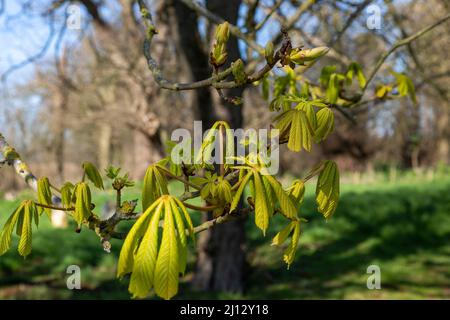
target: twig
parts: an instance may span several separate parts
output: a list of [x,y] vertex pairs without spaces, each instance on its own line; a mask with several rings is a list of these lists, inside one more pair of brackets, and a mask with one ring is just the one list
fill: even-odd
[[213,219],[205,222],[198,226],[194,228],[194,232],[195,234],[209,229],[215,226],[216,225],[224,223],[233,220],[245,218],[253,209],[251,208],[246,208],[239,210],[238,213],[230,213]]
[[367,78],[367,82],[362,90],[363,94],[367,88],[369,84],[373,79],[378,71],[385,61],[393,52],[399,48],[408,44],[420,37],[424,35],[436,27],[440,25],[449,19],[450,19],[450,14],[448,14],[442,18],[434,23],[422,29],[416,33],[408,37],[398,41],[391,46],[391,48],[382,55],[373,69]]
[[[194,0],[181,0],[184,4],[212,22],[220,24],[226,21],[213,13],[198,3]],[[264,48],[259,45],[255,42],[247,35],[240,31],[239,27],[229,23],[229,27],[230,33],[246,42],[248,46],[257,51],[260,55],[264,56]]]

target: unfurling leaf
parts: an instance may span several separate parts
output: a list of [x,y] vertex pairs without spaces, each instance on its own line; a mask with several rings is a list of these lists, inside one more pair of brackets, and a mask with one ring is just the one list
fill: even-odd
[[329,79],[326,91],[326,95],[328,102],[332,104],[336,103],[337,100],[339,96],[339,79],[337,73],[332,73],[334,74],[331,74]]
[[32,201],[28,200],[24,205],[24,209],[22,214],[23,218],[21,225],[21,231],[20,240],[18,246],[18,251],[20,255],[24,257],[28,256],[31,252],[32,244],[32,220],[34,215],[33,211],[37,209]]
[[0,244],[0,255],[2,255],[9,250],[9,249],[11,245],[11,238],[14,227],[18,221],[20,216],[23,214],[24,210],[24,204],[22,203],[13,213],[8,219],[5,224],[1,233]]
[[404,96],[409,95],[411,99],[414,103],[417,103],[417,99],[416,97],[414,84],[410,77],[409,77],[405,74],[401,73],[393,72],[392,73],[396,78],[397,83],[397,87],[399,94],[399,96],[403,97]]
[[144,211],[157,199],[164,194],[169,194],[168,189],[167,180],[164,173],[159,165],[152,165],[148,167],[144,178],[142,192],[142,206]]
[[237,183],[240,183],[238,188],[233,198],[230,208],[230,212],[232,212],[238,207],[239,203],[240,200],[243,194],[245,187],[247,184],[253,173],[249,172]]
[[269,65],[272,65],[274,62],[274,46],[272,42],[270,41],[266,44],[265,49],[265,53],[264,53],[266,61]]
[[223,204],[232,202],[232,198],[231,187],[230,183],[225,179],[223,177],[219,177],[217,181],[216,188],[216,194],[215,196],[219,203]]
[[79,227],[80,227],[82,223],[88,219],[91,215],[91,193],[88,184],[84,182],[80,182],[75,186],[75,190],[74,192],[76,196],[75,205],[74,215],[73,216]]
[[[38,202],[41,204],[48,205],[52,205],[52,194],[50,189],[50,185],[49,181],[47,177],[41,177],[37,182],[37,192]],[[51,214],[51,209],[47,208],[41,208],[40,210],[41,214],[44,210],[46,212],[49,217]]]
[[237,60],[231,64],[232,70],[233,75],[235,79],[235,82],[240,85],[246,83],[247,79],[247,76],[244,70],[244,65],[242,60],[240,59]]
[[303,180],[298,179],[298,180],[293,181],[292,185],[289,189],[288,192],[289,196],[293,199],[294,203],[298,204],[299,205],[303,202],[303,198],[305,191],[305,186]]
[[294,230],[292,234],[291,241],[289,245],[285,251],[284,254],[283,258],[289,269],[294,260],[297,249],[299,239],[300,235],[300,221],[293,221],[292,224],[294,224]]
[[[185,272],[187,249],[186,230],[193,236],[193,225],[185,207],[181,201],[169,195],[163,195],[154,201],[132,227],[125,240],[120,253],[117,276],[121,277],[131,272],[129,290],[134,298],[143,298],[147,296],[150,290],[154,288],[156,294],[165,299],[169,299],[178,292],[178,275]],[[159,241],[159,226],[162,219],[163,221],[162,241]]]
[[[161,244],[156,262],[154,283],[155,293],[159,296],[167,300],[174,296],[178,291],[179,261],[179,251],[177,237],[177,233],[175,229],[174,216],[169,200],[165,200],[164,223]],[[184,232],[184,230],[179,230],[179,232]]]
[[150,289],[152,288],[158,251],[158,226],[163,207],[162,201],[157,207],[152,216],[148,218],[149,222],[147,230],[143,234],[142,240],[140,245],[134,256],[134,263],[130,279],[129,290],[133,295],[133,298],[143,298],[147,296]]
[[324,140],[331,134],[334,129],[334,114],[330,108],[326,107],[319,110],[316,115],[317,119],[317,127],[314,134],[314,139],[316,143],[317,143]]
[[269,225],[269,220],[270,214],[268,210],[268,206],[267,202],[266,191],[260,175],[257,171],[253,171],[253,180],[255,188],[254,192],[255,206],[255,222],[256,226],[262,230],[264,235]]
[[295,109],[291,109],[282,113],[274,119],[275,124],[276,123],[275,127],[280,130],[280,143],[288,142],[288,148],[293,151],[297,152],[301,150],[302,148],[308,151],[312,150],[311,149],[311,138],[313,134],[313,130],[309,121],[304,111]]
[[106,176],[111,179],[115,179],[118,175],[121,169],[120,167],[116,167],[109,165],[105,170]]
[[388,94],[392,91],[392,86],[384,85],[378,85],[375,90],[375,94],[377,98],[384,99],[387,95]]
[[74,187],[73,183],[67,182],[62,186],[61,191],[61,201],[62,205],[64,208],[68,208],[71,207],[72,199],[72,191]]
[[318,178],[316,189],[316,201],[318,205],[318,210],[327,220],[334,213],[337,207],[338,202],[339,198],[339,174],[338,169],[336,164],[332,161],[328,160],[324,162],[324,166]]
[[356,76],[358,80],[360,88],[364,88],[366,85],[366,79],[363,72],[361,67],[358,63],[354,62],[352,62],[349,66],[346,73],[346,83],[351,86],[353,79],[353,77]]
[[297,218],[297,210],[295,206],[291,200],[288,195],[284,190],[280,182],[273,177],[268,175],[262,177],[267,180],[271,187],[278,201],[280,208],[281,213],[289,219],[296,220]]
[[228,22],[224,21],[226,22],[220,24],[216,27],[215,36],[217,42],[220,43],[224,43],[228,41],[229,35],[229,26]]
[[32,222],[34,218],[36,226],[39,224],[39,216],[37,208],[34,202],[30,200],[24,200],[8,219],[0,235],[0,255],[2,255],[9,250],[11,243],[11,238],[15,225],[16,227],[16,233],[20,238],[18,248],[19,254],[25,257],[31,253],[32,243]]
[[101,176],[98,170],[95,166],[95,165],[89,162],[82,163],[82,167],[85,173],[88,178],[96,187],[100,189],[104,189],[103,181]]
[[272,246],[279,246],[283,244],[287,239],[291,233],[294,228],[296,223],[298,223],[295,221],[293,221],[291,222],[279,232],[276,234],[272,241]]
[[329,48],[327,47],[315,47],[317,48],[303,50],[298,48],[291,51],[290,58],[289,56],[290,60],[296,64],[302,65],[306,62],[312,61],[317,59],[321,57],[326,54],[329,50]]

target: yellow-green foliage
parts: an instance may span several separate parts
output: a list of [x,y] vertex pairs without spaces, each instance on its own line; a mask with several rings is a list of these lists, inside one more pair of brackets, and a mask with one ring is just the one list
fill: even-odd
[[142,206],[144,211],[158,198],[164,194],[168,194],[167,180],[166,180],[165,176],[161,171],[161,167],[158,165],[152,165],[148,167],[144,178],[142,192]]
[[2,255],[9,250],[11,243],[11,238],[15,225],[16,227],[16,235],[20,237],[20,240],[18,246],[18,251],[20,255],[26,257],[31,253],[32,247],[32,221],[35,221],[36,226],[38,226],[39,220],[39,214],[36,206],[34,202],[30,200],[24,200],[8,219],[4,226],[0,236],[0,255]]
[[96,187],[100,189],[104,189],[103,181],[101,176],[98,170],[95,166],[95,165],[89,162],[82,163],[82,167],[85,173],[88,178]]
[[268,227],[270,218],[273,214],[275,209],[274,205],[278,202],[280,212],[289,219],[297,219],[297,210],[294,204],[291,200],[286,192],[275,178],[269,175],[262,175],[256,168],[252,168],[240,181],[239,187],[233,197],[230,209],[231,212],[236,209],[241,198],[246,185],[251,185],[251,191],[255,205],[255,224],[262,230],[264,234]]
[[[131,272],[129,290],[135,298],[144,298],[153,287],[156,294],[165,299],[170,299],[178,292],[178,278],[180,273],[185,273],[187,245],[186,232],[193,235],[193,226],[189,215],[181,201],[171,195],[162,195],[148,208],[132,227],[125,240],[120,253],[117,276],[121,277]],[[163,219],[161,241],[159,241],[159,224]]]
[[72,194],[72,190],[74,189],[74,185],[72,183],[68,182],[66,182],[61,188],[61,201],[62,205],[64,208],[68,208],[71,207],[72,199],[73,195]]
[[283,255],[283,259],[286,264],[288,264],[288,269],[294,260],[297,248],[300,234],[300,220],[296,221],[291,221],[286,227],[276,234],[272,241],[272,245],[279,246],[283,245],[287,239],[291,234],[291,240],[288,246],[285,250]]
[[337,207],[339,196],[339,172],[336,163],[328,160],[329,161],[324,161],[324,165],[323,169],[320,174],[317,182],[316,191],[316,201],[318,205],[318,210],[327,220],[334,213]]
[[[49,181],[47,177],[41,177],[37,182],[37,192],[38,202],[41,204],[48,205],[52,205],[52,194],[50,189],[50,185]],[[51,213],[51,209],[47,208],[41,208],[40,210],[41,214],[44,210],[50,217]]]
[[91,215],[91,193],[88,184],[84,182],[79,182],[81,183],[76,184],[74,193],[76,197],[75,202],[75,209],[73,217],[79,226],[88,219]]

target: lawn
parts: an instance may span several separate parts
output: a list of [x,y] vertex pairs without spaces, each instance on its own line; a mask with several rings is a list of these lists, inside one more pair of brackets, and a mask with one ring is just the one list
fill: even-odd
[[[395,299],[450,298],[450,179],[442,176],[431,179],[401,179],[397,182],[381,181],[365,185],[343,184],[339,206],[334,216],[327,223],[315,210],[313,185],[308,189],[301,214],[309,221],[303,224],[302,234],[295,262],[288,271],[282,261],[282,250],[270,246],[271,237],[283,226],[283,219],[275,217],[265,238],[255,227],[251,218],[248,222],[248,265],[247,291],[241,295],[193,292],[189,286],[190,272],[183,278],[178,299],[187,298],[326,299]],[[0,258],[0,299],[32,298],[57,299],[128,299],[127,280],[115,280],[115,268],[121,241],[113,241],[112,253],[108,254],[102,251],[98,238],[93,232],[83,231],[79,234],[72,232],[76,226],[72,225],[67,229],[53,229],[45,218],[33,236],[33,253],[26,259],[21,258],[16,251],[17,239],[13,242],[12,250]],[[66,285],[66,268],[70,265],[80,265],[82,276],[82,290],[67,290]],[[379,265],[381,272],[381,290],[367,290],[368,265]],[[14,201],[0,201],[0,224],[1,227],[20,199]],[[100,203],[107,199],[107,194],[97,198]],[[195,258],[191,253],[189,271]],[[138,197],[136,192],[129,199]]]

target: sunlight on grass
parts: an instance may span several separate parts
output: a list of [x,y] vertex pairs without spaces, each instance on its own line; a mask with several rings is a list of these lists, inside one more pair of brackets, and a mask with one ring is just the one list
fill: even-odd
[[[333,218],[327,222],[315,210],[314,188],[309,185],[301,215],[309,221],[303,224],[299,250],[293,266],[288,271],[282,260],[282,249],[270,246],[271,237],[283,226],[284,220],[275,216],[265,238],[255,226],[252,219],[247,220],[249,241],[248,260],[252,270],[248,275],[248,289],[243,295],[193,292],[189,285],[190,273],[183,279],[178,298],[220,298],[237,299],[241,298],[310,299],[389,299],[450,298],[450,179],[440,176],[431,181],[412,183],[408,180],[391,183],[375,183],[368,186],[343,184],[340,204]],[[33,253],[25,260],[16,253],[17,237],[13,242],[12,250],[0,258],[0,299],[27,298],[82,299],[102,298],[115,299],[129,299],[127,278],[121,281],[115,279],[116,264],[121,241],[114,240],[111,254],[104,253],[97,236],[91,232],[83,231],[79,234],[75,233],[75,224],[70,224],[67,229],[53,229],[45,218],[33,238]],[[80,265],[82,272],[82,290],[71,291],[66,288],[66,267],[72,264]],[[367,290],[367,266],[377,264],[381,269],[381,290]],[[2,225],[22,197],[14,201],[0,201],[0,224]],[[111,200],[112,190],[96,197],[96,212],[100,211],[107,198]],[[141,198],[136,187],[124,199]],[[183,186],[174,184],[170,186],[180,194]],[[188,270],[193,270],[194,258],[191,254]],[[193,219],[198,221],[198,212]]]

